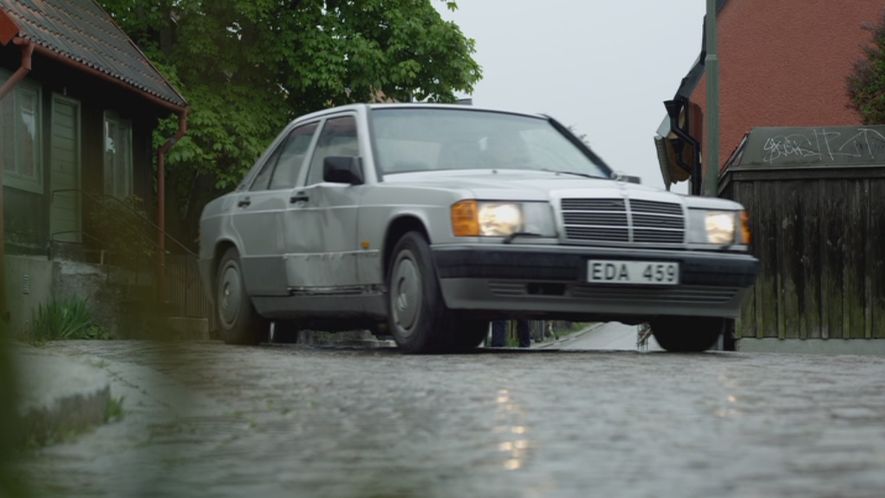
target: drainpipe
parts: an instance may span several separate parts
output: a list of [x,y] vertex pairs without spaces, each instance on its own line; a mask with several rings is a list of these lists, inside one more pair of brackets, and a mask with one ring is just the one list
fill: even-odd
[[712,197],[718,197],[718,184],[720,169],[720,93],[717,14],[718,0],[707,0],[706,33],[706,47],[707,51],[705,60],[707,101],[705,115],[705,124],[703,158],[705,165],[706,173],[704,177],[704,195]]
[[32,67],[32,56],[34,49],[33,43],[17,37],[13,40],[14,44],[22,47],[22,54],[20,67],[16,71],[0,88],[0,99],[6,96],[30,71]]
[[165,213],[165,169],[166,155],[179,140],[186,135],[189,110],[190,109],[186,108],[179,113],[179,128],[175,135],[167,139],[165,143],[158,149],[157,157],[158,171],[158,204],[157,221],[158,231],[157,233],[159,250],[158,269],[158,294],[161,304],[164,300],[165,254],[165,240],[166,236]]
[[[3,192],[3,170],[6,168],[0,168],[0,321],[8,321],[8,311],[6,298],[5,261],[5,233],[4,220],[5,216]],[[22,53],[20,67],[0,88],[0,101],[13,90],[17,83],[21,81],[30,71],[32,67],[32,57],[34,49],[33,43],[17,37],[13,41],[13,43],[22,47]]]

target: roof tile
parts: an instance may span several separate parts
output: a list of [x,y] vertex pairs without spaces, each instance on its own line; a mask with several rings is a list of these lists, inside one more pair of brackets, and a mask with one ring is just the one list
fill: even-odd
[[0,0],[0,6],[19,25],[21,37],[70,59],[115,78],[136,89],[159,98],[176,106],[183,107],[187,105],[186,100],[159,72],[105,11],[93,0]]

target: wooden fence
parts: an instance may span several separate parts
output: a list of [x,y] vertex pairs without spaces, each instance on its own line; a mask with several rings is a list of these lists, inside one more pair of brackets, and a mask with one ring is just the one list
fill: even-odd
[[[811,137],[812,130],[773,133],[770,128],[754,138],[752,134],[729,165],[721,186],[722,196],[742,203],[750,214],[753,233],[752,251],[760,261],[760,274],[751,295],[746,301],[736,327],[736,337],[795,339],[862,339],[885,338],[885,157],[878,163],[880,151],[885,156],[885,132],[879,149],[867,136],[864,144],[847,146],[841,143],[824,144],[832,150],[852,151],[851,162],[820,150],[816,154],[813,141],[794,137]],[[792,137],[794,148],[781,148],[795,161],[783,162],[772,160],[777,142],[771,137]],[[835,138],[835,131],[814,131],[814,136]],[[861,164],[857,156],[871,159],[873,164]],[[753,155],[752,147],[762,152]]]

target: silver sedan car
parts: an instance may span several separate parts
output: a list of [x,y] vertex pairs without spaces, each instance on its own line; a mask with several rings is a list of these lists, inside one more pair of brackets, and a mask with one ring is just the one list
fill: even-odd
[[200,276],[214,301],[221,337],[228,343],[253,344],[266,340],[271,320],[277,331],[317,328],[325,330],[369,329],[392,337],[403,351],[413,353],[470,351],[486,337],[489,320],[523,318],[650,323],[656,340],[667,350],[702,351],[715,344],[728,320],[738,315],[742,298],[755,279],[758,263],[748,252],[750,233],[741,205],[724,199],[688,197],[619,180],[598,156],[552,117],[436,104],[378,104],[340,107],[300,117],[284,129],[234,191],[210,202],[201,216]]

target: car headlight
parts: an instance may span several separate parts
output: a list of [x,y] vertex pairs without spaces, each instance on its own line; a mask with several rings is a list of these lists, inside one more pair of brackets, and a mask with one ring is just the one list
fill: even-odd
[[[747,216],[741,211],[713,211],[693,209],[689,211],[689,228],[688,239],[689,243],[710,244],[724,246],[736,244],[748,244],[750,235]],[[736,230],[740,225],[741,231]]]
[[501,202],[464,200],[456,203],[451,207],[451,216],[454,235],[474,237],[480,236],[505,237],[518,233],[523,233],[546,237],[555,237],[556,233],[552,210],[547,202]]

